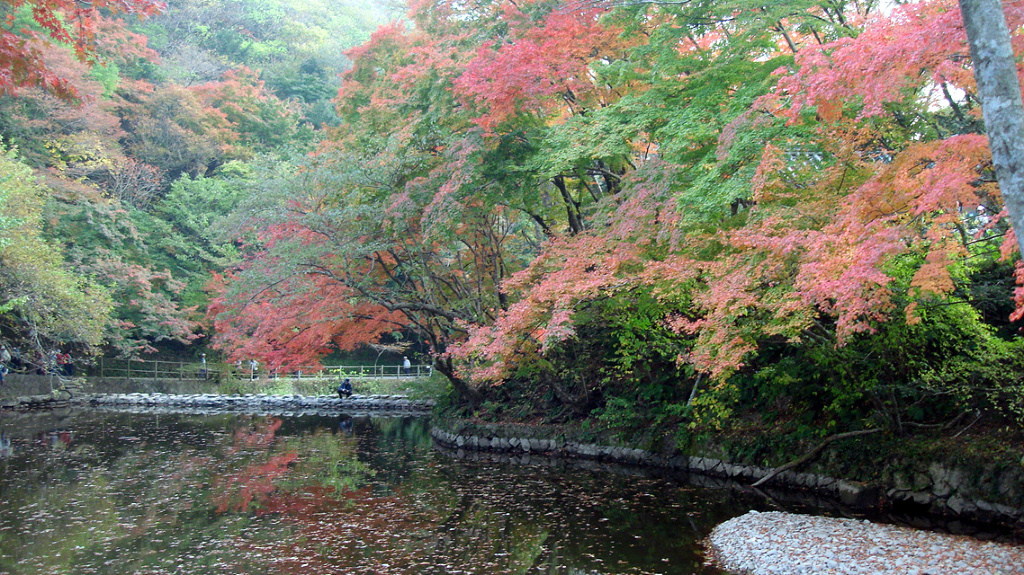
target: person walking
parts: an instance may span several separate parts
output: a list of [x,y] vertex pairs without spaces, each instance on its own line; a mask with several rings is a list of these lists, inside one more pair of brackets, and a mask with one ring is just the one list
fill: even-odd
[[403,356],[403,362],[402,366],[404,375],[409,376],[411,368],[411,363],[407,356]]

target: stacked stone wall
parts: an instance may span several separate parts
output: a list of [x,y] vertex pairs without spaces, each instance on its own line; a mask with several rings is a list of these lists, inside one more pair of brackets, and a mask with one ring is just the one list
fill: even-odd
[[[848,508],[864,510],[898,506],[914,511],[963,519],[974,522],[1024,526],[1024,469],[995,472],[927,463],[918,472],[881,470],[880,481],[871,483],[858,482],[816,473],[783,471],[770,480],[773,486],[804,491],[836,500]],[[633,448],[571,441],[553,431],[550,437],[541,437],[536,427],[523,437],[510,436],[503,428],[475,425],[472,432],[455,432],[435,424],[430,431],[436,442],[451,449],[505,453],[534,453],[560,457],[570,457],[661,468],[730,480],[749,485],[764,477],[773,470],[768,468],[727,461],[722,459],[677,453],[669,455]]]

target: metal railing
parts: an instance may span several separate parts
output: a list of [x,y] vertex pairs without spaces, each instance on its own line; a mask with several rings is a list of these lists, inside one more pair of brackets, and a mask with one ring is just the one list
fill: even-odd
[[290,370],[268,370],[261,366],[253,369],[246,363],[240,364],[209,363],[154,360],[135,360],[100,358],[90,374],[103,378],[157,379],[176,379],[181,380],[283,378],[308,379],[341,378],[364,379],[373,378],[428,377],[432,374],[432,365],[418,364],[405,368],[401,365],[342,365]]
[[204,373],[202,363],[171,361],[118,359],[104,358],[100,357],[92,372],[100,377],[109,378],[156,379],[202,379],[213,375],[213,369],[208,367]]
[[432,373],[432,366],[424,364],[412,365],[407,369],[400,365],[382,365],[368,366],[364,365],[352,366],[325,366],[314,375],[307,375],[300,370],[292,372],[287,376],[300,378],[311,377],[337,377],[360,378],[383,378],[406,377],[429,377]]

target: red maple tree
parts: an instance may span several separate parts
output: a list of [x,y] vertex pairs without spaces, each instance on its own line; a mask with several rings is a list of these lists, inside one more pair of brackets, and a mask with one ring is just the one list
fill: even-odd
[[[104,21],[104,15],[135,15],[140,17],[152,14],[163,8],[163,3],[152,0],[94,0],[90,2],[79,2],[72,0],[3,0],[7,7],[5,22],[0,28],[0,94],[13,93],[26,86],[38,86],[62,98],[73,99],[79,97],[79,91],[69,80],[50,67],[45,58],[42,47],[50,43],[66,46],[82,61],[95,61],[97,54],[96,32]],[[18,13],[24,9],[30,12],[31,25],[18,19]]]

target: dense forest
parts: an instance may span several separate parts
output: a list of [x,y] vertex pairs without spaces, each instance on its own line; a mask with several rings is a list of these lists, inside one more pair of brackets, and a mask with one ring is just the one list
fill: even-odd
[[350,65],[345,51],[367,40],[373,29],[393,18],[386,8],[356,0],[350,3],[309,0],[173,0],[167,4],[144,0],[96,2],[0,2],[6,21],[0,36],[0,133],[3,143],[0,235],[4,262],[0,278],[0,329],[6,342],[36,354],[57,347],[72,348],[81,359],[99,353],[137,357],[160,352],[198,357],[192,348],[207,344],[210,332],[205,315],[211,274],[237,264],[247,240],[232,228],[228,218],[246,199],[258,199],[296,171],[296,163],[315,147],[326,127],[339,123],[331,102],[341,84],[338,75]]
[[[635,1],[565,0],[416,0],[401,8],[322,0],[3,1],[7,19],[0,36],[0,180],[0,333],[26,350],[68,345],[80,354],[214,353],[291,369],[373,343],[409,342],[451,382],[457,403],[478,414],[553,421],[588,418],[611,426],[709,424],[728,420],[739,405],[824,432],[847,428],[937,426],[985,414],[997,422],[1024,423],[1024,269],[995,178],[963,24],[956,0]],[[1011,31],[1024,25],[1024,7],[1005,5]]]

